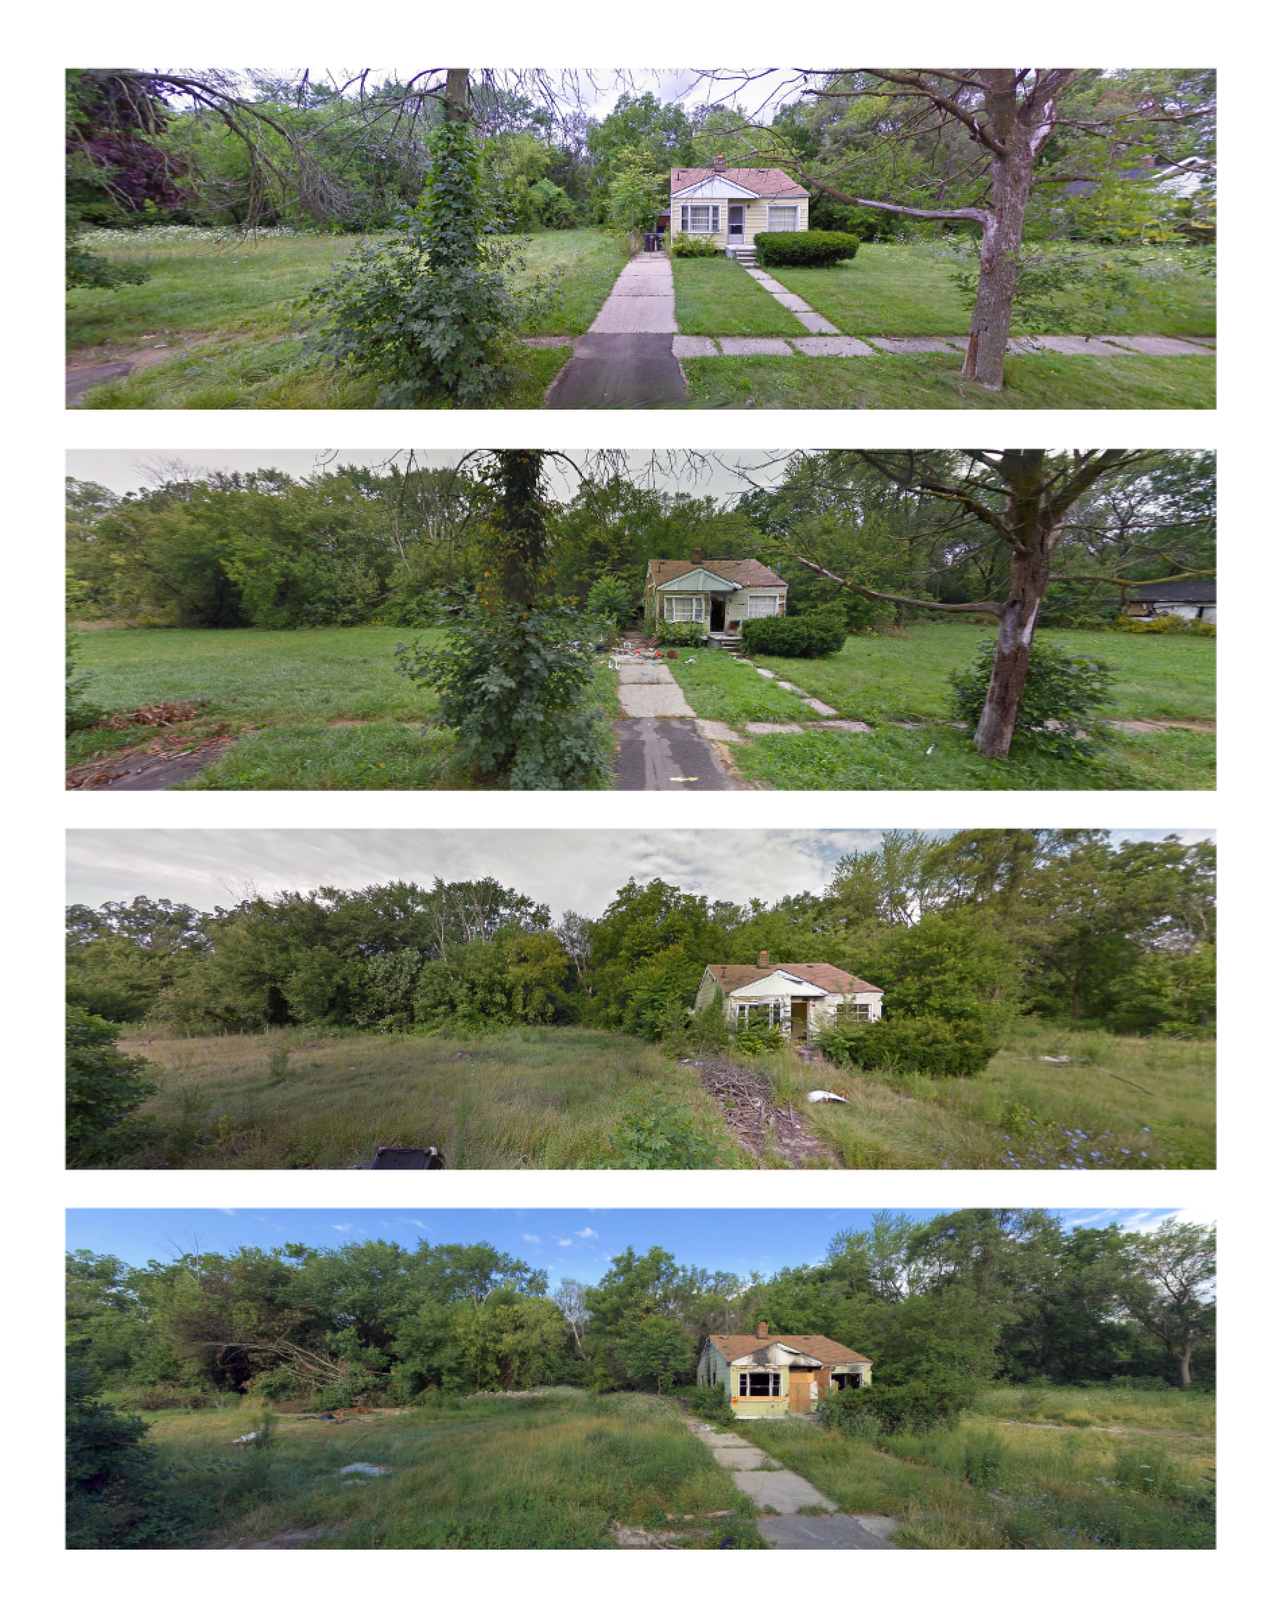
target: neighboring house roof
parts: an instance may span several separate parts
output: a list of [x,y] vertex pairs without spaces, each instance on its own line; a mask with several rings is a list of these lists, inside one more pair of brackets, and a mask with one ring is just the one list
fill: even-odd
[[1143,585],[1128,590],[1129,598],[1136,601],[1175,601],[1216,603],[1216,579],[1207,579]]
[[847,994],[857,992],[884,992],[878,988],[827,963],[785,963],[775,962],[766,966],[710,964],[705,968],[727,994],[733,994],[780,971],[799,976],[832,994]]
[[757,196],[807,198],[809,193],[780,169],[771,167],[735,168],[671,168],[671,190],[676,194],[710,180],[722,178]]
[[737,560],[704,558],[699,562],[683,559],[650,559],[648,566],[655,585],[660,588],[688,574],[701,570],[712,573],[740,587],[770,587],[787,589],[786,581],[755,558]]
[[772,1335],[761,1337],[754,1335],[711,1335],[709,1339],[728,1362],[761,1355],[760,1363],[766,1362],[767,1350],[772,1346],[784,1346],[815,1359],[826,1366],[850,1363],[872,1363],[867,1357],[831,1339],[818,1335]]

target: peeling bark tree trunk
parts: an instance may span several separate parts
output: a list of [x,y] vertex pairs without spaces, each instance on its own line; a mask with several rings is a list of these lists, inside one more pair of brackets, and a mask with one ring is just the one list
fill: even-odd
[[1025,215],[1032,183],[1032,159],[1027,154],[1024,161],[1009,160],[992,163],[992,206],[984,218],[978,283],[962,377],[994,391],[1003,387],[1005,354],[1011,323]]
[[1036,624],[1049,573],[1047,557],[1024,558],[1015,556],[1009,597],[1002,610],[998,629],[996,652],[985,704],[973,739],[978,751],[989,757],[1005,757],[1010,749],[1027,677]]

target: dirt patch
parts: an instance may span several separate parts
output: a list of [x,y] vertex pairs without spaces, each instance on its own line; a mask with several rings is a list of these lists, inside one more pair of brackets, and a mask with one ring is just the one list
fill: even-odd
[[222,733],[200,739],[178,735],[161,737],[143,746],[125,750],[109,758],[96,760],[67,771],[64,788],[69,791],[114,790],[164,790],[201,773],[233,746],[238,736]]
[[803,1167],[829,1161],[828,1147],[807,1129],[790,1105],[779,1105],[773,1100],[771,1080],[766,1073],[749,1071],[724,1058],[682,1061],[696,1069],[704,1090],[715,1099],[736,1142],[752,1156],[772,1155],[783,1158],[791,1167]]
[[91,388],[104,382],[128,376],[136,370],[166,361],[195,347],[215,342],[230,341],[248,334],[241,332],[223,332],[211,334],[157,334],[156,339],[136,348],[126,348],[110,344],[76,351],[67,355],[65,373],[67,405],[77,403]]

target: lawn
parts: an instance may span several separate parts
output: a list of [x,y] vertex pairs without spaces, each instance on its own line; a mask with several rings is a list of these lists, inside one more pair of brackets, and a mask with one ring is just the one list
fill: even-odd
[[[300,334],[314,316],[296,301],[368,238],[286,235],[242,239],[159,228],[135,233],[101,233],[89,245],[108,259],[145,268],[152,279],[113,291],[79,289],[68,293],[68,351],[87,361],[107,362],[115,355],[168,342],[176,355],[89,391],[82,408],[368,408],[378,385],[332,372],[307,355]],[[625,262],[616,238],[599,231],[545,232],[526,239],[524,281],[540,277],[557,283],[549,308],[529,323],[525,335],[569,335],[586,331]],[[540,408],[544,391],[570,354],[566,347],[515,350],[516,380],[499,401],[502,408]]]
[[[375,626],[288,631],[171,629],[93,631],[81,639],[81,667],[93,674],[92,699],[112,712],[127,712],[157,702],[189,702],[199,705],[198,717],[178,729],[194,743],[230,731],[236,744],[183,790],[412,790],[461,789],[474,783],[460,776],[453,759],[451,732],[435,728],[436,696],[395,672],[394,655],[397,644],[438,640],[440,630]],[[73,733],[67,744],[68,768],[175,734],[134,725],[122,730],[100,728]],[[611,727],[616,703],[615,680],[602,666],[594,690],[604,724]]]
[[724,257],[698,259],[672,258],[675,290],[677,328],[681,333],[717,336],[762,335],[801,336],[808,334],[804,326],[735,262]]
[[697,408],[1030,410],[1051,409],[1214,409],[1216,402],[1214,357],[1098,357],[1045,354],[1006,358],[1004,389],[994,392],[960,380],[961,354],[955,353],[850,358],[786,357],[685,358],[681,361],[688,383],[690,404]]
[[[968,331],[972,306],[951,283],[952,264],[932,244],[864,244],[855,259],[826,268],[798,267],[770,268],[768,273],[837,326],[842,333],[861,336],[958,335]],[[1215,329],[1215,286],[1212,278],[1198,272],[1199,258],[1172,253],[1173,272],[1149,283],[1156,295],[1131,299],[1107,328],[1117,334],[1156,334],[1174,336],[1213,336]],[[1070,334],[1079,328],[1072,323],[1070,298],[1062,315],[1048,324],[1014,319],[1012,334]],[[1108,258],[1108,249],[1092,249],[1099,258]],[[1191,268],[1178,273],[1179,260],[1184,260]]]
[[787,1467],[806,1477],[843,1512],[894,1516],[903,1522],[892,1542],[913,1549],[1211,1549],[1215,1542],[1214,1399],[1199,1391],[1111,1389],[1106,1383],[1088,1387],[998,1386],[988,1391],[954,1431],[866,1438],[832,1432],[799,1420],[752,1422],[749,1439]]
[[739,726],[751,722],[801,722],[815,718],[814,711],[790,693],[779,688],[776,682],[763,678],[750,666],[718,651],[705,649],[691,656],[681,653],[679,660],[666,664],[699,717]]
[[[640,1395],[593,1396],[573,1389],[554,1389],[530,1396],[445,1399],[435,1407],[379,1412],[333,1423],[280,1415],[276,1438],[266,1450],[228,1447],[259,1418],[254,1408],[162,1412],[147,1416],[169,1489],[192,1505],[197,1524],[190,1548],[264,1544],[289,1548],[288,1533],[311,1549],[614,1549],[613,1524],[669,1533],[673,1516],[731,1513],[707,1523],[681,1524],[681,1548],[718,1548],[726,1536],[736,1548],[766,1548],[755,1527],[753,1507],[707,1448],[686,1429],[673,1402]],[[389,1466],[384,1475],[343,1477],[341,1467],[360,1463]]]
[[[146,1035],[125,1041],[124,1047],[159,1064],[161,1087],[142,1112],[161,1124],[165,1145],[134,1166],[201,1168],[353,1168],[369,1162],[379,1144],[435,1144],[451,1169],[617,1167],[621,1161],[611,1141],[627,1114],[663,1095],[691,1109],[695,1123],[733,1157],[732,1141],[717,1109],[692,1074],[651,1045],[625,1035],[576,1027],[514,1030],[497,1027],[485,1038],[441,1038],[389,1035],[327,1035],[313,1031],[185,1039]],[[271,1054],[281,1047],[289,1051],[284,1076],[272,1075]]]

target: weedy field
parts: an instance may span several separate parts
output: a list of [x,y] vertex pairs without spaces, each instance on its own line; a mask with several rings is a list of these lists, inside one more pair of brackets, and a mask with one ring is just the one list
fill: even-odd
[[842,1511],[895,1516],[903,1522],[892,1540],[906,1549],[1207,1549],[1215,1545],[1214,1398],[1194,1391],[1032,1385],[991,1388],[955,1431],[862,1438],[798,1421],[756,1421],[749,1438],[789,1468],[802,1474]]
[[[370,1161],[379,1144],[436,1145],[452,1169],[659,1166],[703,1165],[708,1152],[724,1167],[792,1165],[766,1141],[763,1156],[749,1157],[735,1142],[730,1117],[702,1088],[695,1070],[657,1046],[623,1034],[578,1027],[496,1029],[484,1037],[339,1034],[307,1029],[189,1039],[142,1032],[122,1039],[121,1048],[157,1063],[160,1089],[140,1114],[157,1124],[156,1148],[119,1166],[207,1168],[350,1168]],[[820,1142],[811,1167],[885,1168],[1210,1167],[1214,1164],[1214,1047],[1211,1042],[1079,1033],[1029,1019],[1017,1025],[985,1073],[973,1079],[939,1079],[802,1063],[789,1053],[741,1058],[743,1066],[769,1072],[773,1093]],[[805,1097],[815,1086],[846,1094],[850,1103],[809,1103]],[[625,1157],[625,1141],[639,1138],[639,1156]],[[1044,1055],[1070,1057],[1064,1066],[1039,1060]]]
[[[659,1533],[676,1532],[681,1548],[763,1548],[750,1504],[704,1446],[686,1429],[674,1402],[638,1394],[600,1398],[569,1388],[534,1395],[443,1398],[436,1407],[369,1413],[337,1423],[281,1415],[269,1445],[233,1447],[235,1438],[255,1428],[257,1409],[163,1412],[147,1418],[171,1489],[190,1504],[200,1548],[299,1547],[318,1549],[613,1549],[615,1523]],[[356,1464],[389,1468],[381,1474],[342,1473]],[[711,1519],[674,1524],[670,1518],[686,1515]]]

